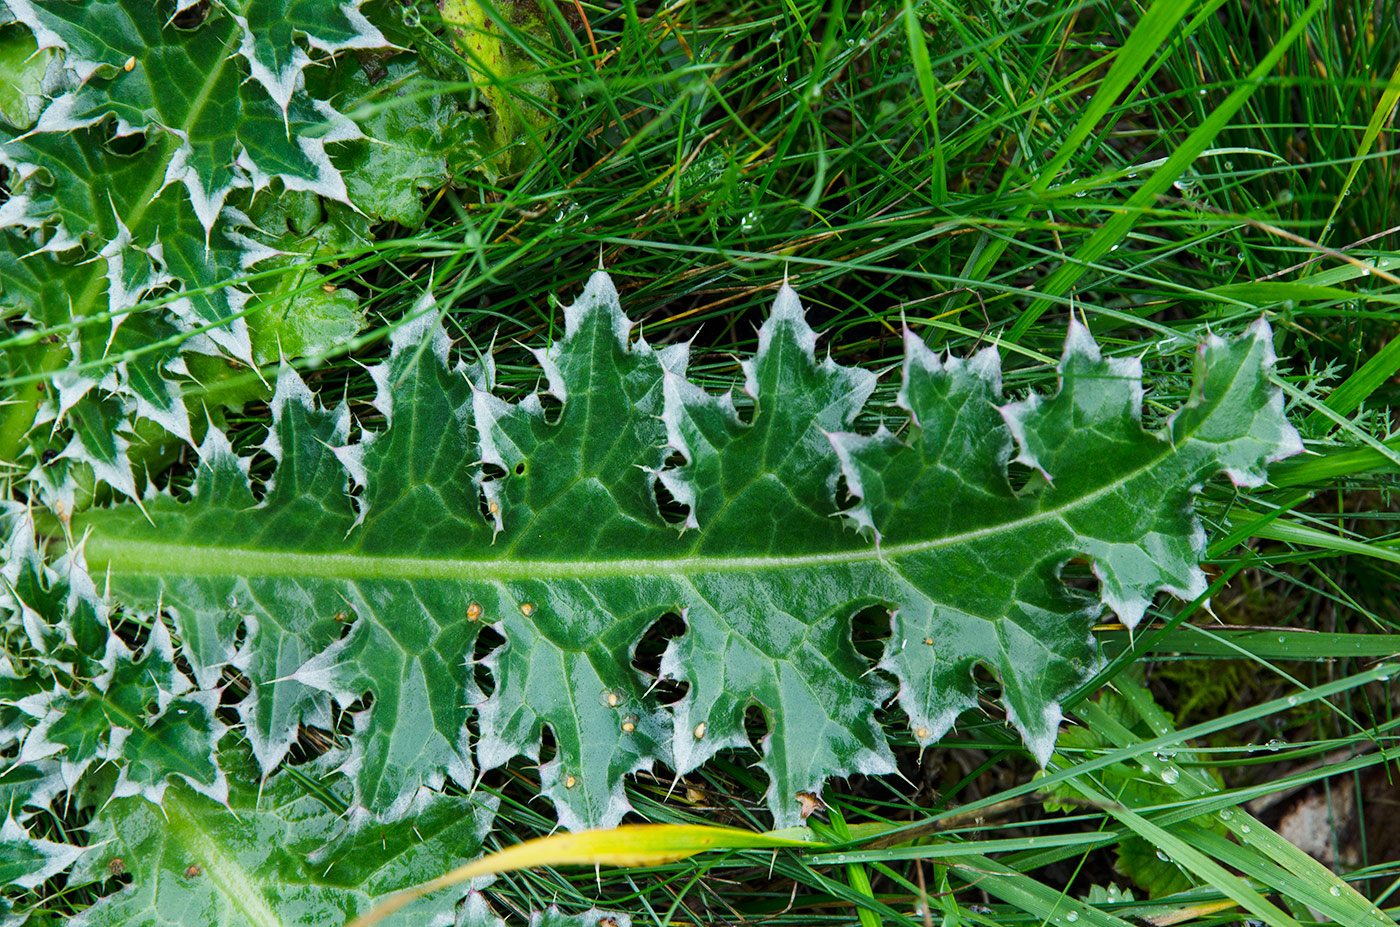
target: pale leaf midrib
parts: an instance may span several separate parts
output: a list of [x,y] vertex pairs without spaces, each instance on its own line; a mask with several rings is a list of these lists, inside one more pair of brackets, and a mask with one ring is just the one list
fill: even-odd
[[241,914],[250,927],[286,927],[272,907],[262,889],[262,882],[221,848],[219,839],[204,828],[199,816],[185,802],[177,790],[169,790],[163,805],[172,832],[202,866],[199,875],[190,877],[209,879],[230,908]]
[[[782,556],[689,557],[569,560],[470,559],[246,549],[88,535],[84,545],[90,567],[111,576],[224,576],[243,577],[286,576],[326,580],[427,580],[472,582],[503,582],[527,580],[615,579],[799,570],[886,563],[1006,533],[1014,533],[1041,522],[1062,519],[1066,514],[1115,491],[1169,457],[1177,455],[1211,416],[1207,413],[1189,431],[1161,443],[1161,452],[1098,488],[1052,508],[1039,510],[1031,515],[952,535],[898,545],[862,547],[858,549]],[[1243,363],[1231,372],[1230,385],[1240,374]],[[1231,392],[1228,387],[1220,392],[1222,399]]]
[[199,546],[176,542],[107,538],[95,533],[85,542],[89,563],[96,571],[125,576],[288,576],[328,580],[415,580],[496,581],[627,578],[815,569],[892,561],[1024,529],[1039,522],[1056,519],[1113,491],[1150,468],[1144,465],[1063,506],[1041,510],[1029,516],[931,540],[895,545],[806,554],[731,557],[697,556],[603,560],[546,560],[441,558],[350,553],[308,553],[295,551]]

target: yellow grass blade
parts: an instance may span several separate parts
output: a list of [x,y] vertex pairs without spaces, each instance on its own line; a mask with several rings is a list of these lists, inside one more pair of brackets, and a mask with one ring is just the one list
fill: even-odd
[[593,865],[632,867],[667,864],[706,851],[730,849],[796,847],[811,846],[810,840],[704,825],[641,824],[621,826],[613,829],[557,834],[520,843],[462,866],[442,876],[394,896],[349,923],[345,927],[369,927],[415,899],[476,877],[542,866]]

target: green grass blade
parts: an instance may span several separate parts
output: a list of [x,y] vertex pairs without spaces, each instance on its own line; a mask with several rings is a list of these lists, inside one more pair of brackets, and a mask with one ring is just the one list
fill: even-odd
[[1019,341],[1051,305],[1070,290],[1090,266],[1109,253],[1115,245],[1123,241],[1141,216],[1143,210],[1152,206],[1211,143],[1226,125],[1245,104],[1314,17],[1327,5],[1325,0],[1314,0],[1270,51],[1227,97],[1183,142],[1159,169],[1155,171],[1073,256],[1042,282],[1038,289],[1042,295],[1032,302],[1011,327],[1006,337],[1012,341]]

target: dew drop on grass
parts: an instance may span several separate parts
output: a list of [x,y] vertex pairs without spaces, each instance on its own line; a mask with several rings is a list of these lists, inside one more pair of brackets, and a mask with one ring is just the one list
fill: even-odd
[[1172,862],[1171,858],[1162,850],[1158,849],[1156,852],[1156,856],[1163,862]]
[[1299,700],[1297,696],[1289,696],[1287,700],[1287,704],[1291,707],[1295,707],[1299,704]]
[[1251,832],[1251,828],[1249,824],[1245,824],[1240,826],[1240,832],[1243,834],[1248,834]]
[[1066,916],[1067,921],[1072,923],[1077,921],[1079,917],[1078,913],[1074,911],[1070,911]]
[[1266,745],[1266,749],[1272,752],[1276,752],[1282,749],[1284,745],[1283,742],[1277,739],[1271,739]]
[[1175,784],[1178,780],[1180,775],[1178,770],[1174,767],[1168,766],[1161,769],[1160,777],[1165,784],[1170,785]]
[[1342,891],[1339,886],[1333,885],[1329,890],[1329,894],[1334,897],[1341,897]]

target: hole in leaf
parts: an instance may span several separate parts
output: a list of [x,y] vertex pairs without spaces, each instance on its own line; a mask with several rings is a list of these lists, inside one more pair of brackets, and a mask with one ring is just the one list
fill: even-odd
[[473,656],[473,668],[474,680],[484,695],[489,696],[495,691],[496,683],[484,661],[493,651],[506,643],[505,638],[491,626],[485,625],[480,630],[475,642]]
[[1065,563],[1060,570],[1059,578],[1069,592],[1070,597],[1076,601],[1095,602],[1101,600],[1102,584],[1098,576],[1093,571],[1091,562],[1084,557],[1076,557]]
[[1000,700],[1002,696],[1002,685],[1000,680],[986,663],[979,661],[974,663],[971,671],[980,699],[984,700],[983,708],[991,709],[991,704]]
[[115,129],[115,122],[113,122],[104,141],[104,146],[111,154],[121,157],[133,157],[143,151],[151,142],[146,133],[136,132],[123,135],[117,135]]
[[338,640],[345,640],[351,632],[355,623],[358,619],[358,614],[352,609],[346,608],[337,612],[333,617],[338,629]]
[[685,623],[678,613],[668,612],[656,620],[641,637],[633,649],[631,663],[634,669],[641,675],[644,685],[649,688],[651,698],[664,705],[670,705],[680,701],[688,691],[689,685],[683,681],[667,678],[660,678],[661,659],[671,640],[685,633],[686,629]]
[[272,485],[272,481],[276,466],[276,462],[272,455],[259,446],[251,456],[249,466],[249,479],[251,491],[255,501],[260,503],[264,501]]
[[1007,478],[1013,492],[1020,495],[1032,482],[1033,477],[1038,477],[1038,472],[1033,468],[1021,463],[1013,461],[1007,464]]
[[761,754],[763,750],[762,740],[768,735],[770,728],[766,712],[761,705],[751,704],[746,709],[744,715],[744,728],[751,744],[755,750]]
[[527,462],[523,460],[518,462],[517,462],[513,469],[515,476],[519,477],[524,476],[527,471]]
[[686,506],[680,503],[666,487],[659,477],[653,481],[653,490],[658,512],[663,520],[674,526],[679,526],[685,523],[688,515],[688,510]]
[[841,472],[838,476],[834,489],[834,499],[839,509],[847,509],[860,500],[850,491],[849,485],[845,474]]
[[[478,496],[478,505],[481,516],[489,525],[494,525],[496,512],[491,509],[493,505],[499,506],[500,502],[494,502],[489,498],[487,490],[488,485],[498,483],[506,477],[507,471],[499,465],[492,463],[484,463],[482,467],[481,486]],[[498,492],[499,486],[491,486],[491,492]]]
[[543,410],[543,417],[545,422],[550,425],[557,425],[563,413],[563,403],[550,393],[542,392],[538,394]]
[[[150,636],[151,628],[134,620],[121,620],[114,629],[114,633],[126,646],[132,653],[131,660],[139,662],[142,657],[142,652]],[[159,620],[158,616],[155,620]]]
[[218,678],[220,689],[218,693],[218,709],[231,711],[232,707],[248,697],[248,693],[252,691],[253,683],[248,681],[248,677],[235,669],[226,665]]
[[314,760],[338,746],[336,734],[319,727],[303,725],[298,730],[296,738],[288,750],[285,762],[290,766],[297,766]]
[[337,724],[338,732],[345,723],[353,723],[353,719],[349,717],[369,710],[373,707],[375,700],[373,693],[367,691],[344,709],[343,716]]
[[749,395],[736,387],[732,394],[733,401],[738,418],[743,424],[752,426],[760,412],[758,405]]
[[201,1],[178,12],[170,21],[177,29],[186,30],[192,30],[197,28],[207,19],[209,12],[209,0],[199,0]]
[[851,623],[851,632],[852,644],[859,653],[873,663],[879,660],[891,635],[892,614],[889,608],[882,604],[877,604],[862,609],[853,616]]
[[237,625],[234,631],[232,646],[235,652],[241,650],[247,639],[249,630],[247,620],[242,620]]
[[539,757],[539,763],[543,765],[553,760],[558,752],[557,741],[552,726],[548,724],[543,724],[541,733]]

